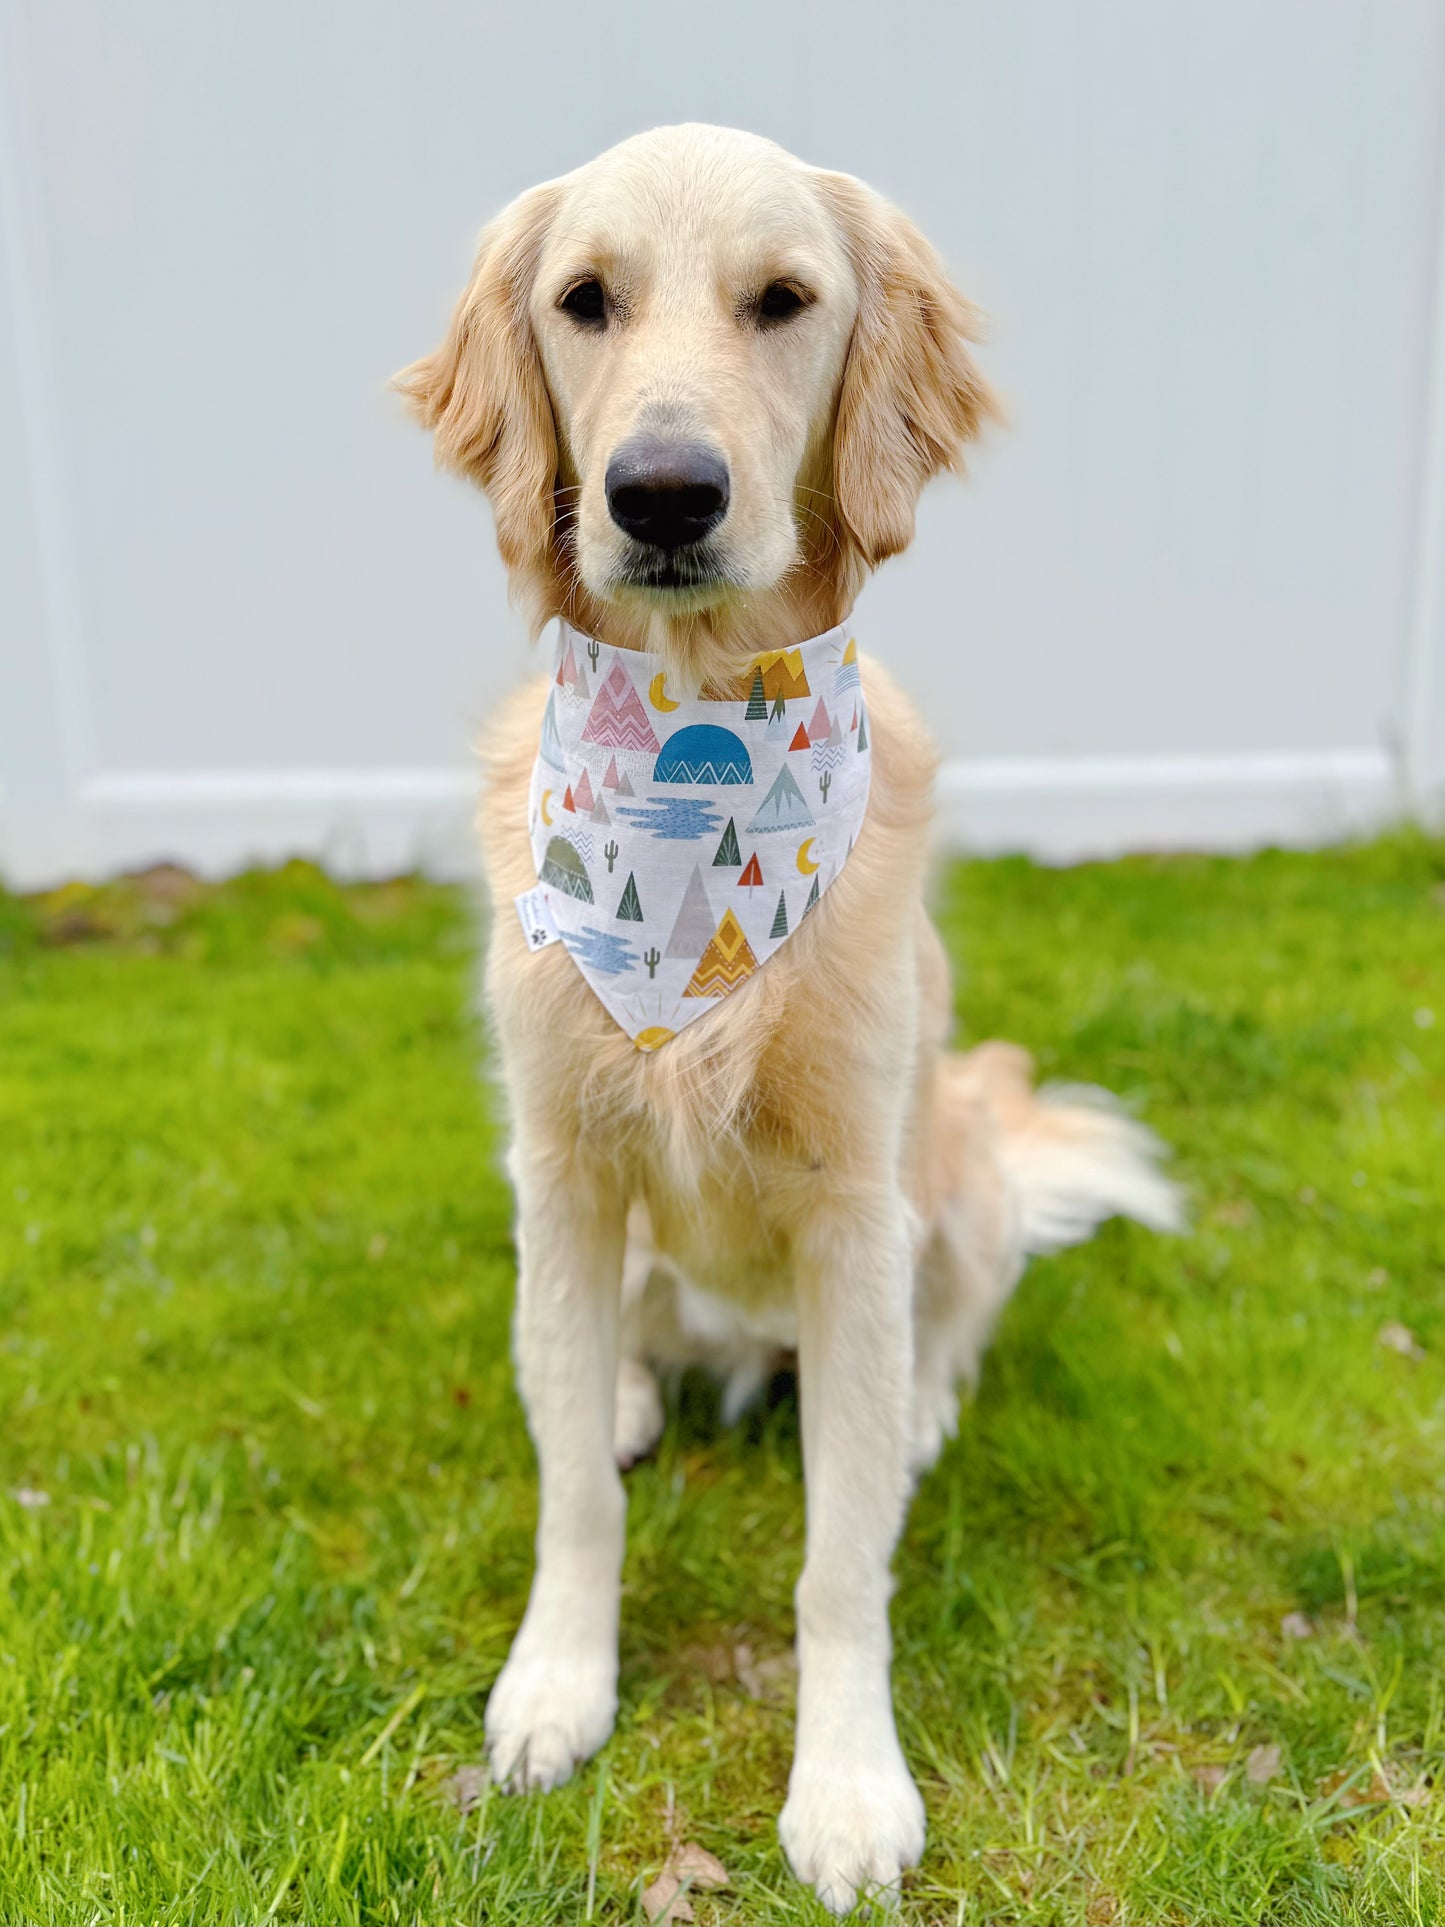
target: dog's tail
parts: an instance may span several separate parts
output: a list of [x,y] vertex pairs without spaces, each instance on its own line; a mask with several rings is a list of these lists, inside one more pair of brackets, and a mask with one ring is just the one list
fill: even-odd
[[1083,1241],[1107,1218],[1123,1215],[1162,1233],[1180,1230],[1185,1220],[1181,1190],[1161,1170],[1167,1150],[1150,1130],[1128,1114],[1111,1094],[1093,1086],[1033,1086],[1031,1061],[1022,1048],[989,1042],[964,1055],[949,1057],[940,1067],[949,1110],[980,1106],[992,1127],[993,1149],[1011,1208],[1015,1245],[1023,1256],[1043,1255]]
[[965,1054],[943,1056],[936,1066],[935,1105],[927,1159],[929,1230],[922,1254],[916,1303],[921,1337],[916,1356],[914,1469],[927,1467],[958,1424],[957,1383],[976,1383],[988,1338],[1030,1259],[1081,1242],[1110,1216],[1127,1216],[1159,1231],[1177,1231],[1184,1221],[1182,1193],[1160,1170],[1165,1147],[1107,1093],[1090,1087],[1034,1087],[1029,1055],[1015,1046],[989,1042]]

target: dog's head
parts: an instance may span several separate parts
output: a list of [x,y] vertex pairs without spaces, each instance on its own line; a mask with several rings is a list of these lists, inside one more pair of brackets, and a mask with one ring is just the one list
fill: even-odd
[[396,377],[446,466],[472,477],[492,498],[501,553],[536,619],[598,603],[661,615],[727,610],[793,585],[828,585],[841,615],[864,572],[910,542],[918,493],[932,474],[953,466],[996,404],[967,351],[978,321],[927,242],[903,216],[854,179],[809,168],[766,140],[727,130],[687,125],[637,136],[572,174],[523,194],[483,235],[473,271],[441,347]]

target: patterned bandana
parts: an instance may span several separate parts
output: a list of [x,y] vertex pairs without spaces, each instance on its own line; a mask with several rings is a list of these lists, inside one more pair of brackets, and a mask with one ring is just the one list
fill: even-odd
[[652,1051],[730,994],[788,938],[835,880],[854,845],[868,802],[872,753],[855,643],[844,625],[793,648],[766,652],[727,685],[710,684],[694,695],[670,693],[661,659],[592,640],[563,624],[529,797],[529,826],[539,885],[516,900],[532,948],[560,939],[608,1012],[642,1051]]

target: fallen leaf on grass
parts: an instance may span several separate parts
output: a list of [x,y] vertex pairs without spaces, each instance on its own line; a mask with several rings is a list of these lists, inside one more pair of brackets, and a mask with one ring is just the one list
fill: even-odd
[[674,1847],[660,1873],[643,1891],[642,1904],[649,1920],[656,1927],[669,1923],[693,1922],[695,1916],[685,1891],[710,1891],[728,1886],[728,1873],[716,1857],[694,1842],[685,1842]]
[[1115,1895],[1105,1890],[1095,1894],[1088,1903],[1085,1916],[1089,1927],[1110,1927],[1117,1917],[1119,1910],[1119,1901]]
[[51,1504],[50,1494],[42,1490],[22,1486],[16,1489],[14,1495],[16,1502],[22,1509],[31,1510],[43,1509]]
[[743,1642],[734,1647],[733,1664],[736,1677],[750,1697],[759,1701],[788,1697],[796,1670],[794,1655],[784,1652],[757,1659],[750,1644]]
[[1423,1807],[1431,1801],[1431,1788],[1422,1782],[1396,1790],[1380,1767],[1375,1767],[1367,1781],[1349,1785],[1357,1769],[1339,1768],[1319,1781],[1317,1790],[1321,1798],[1328,1799],[1338,1795],[1339,1805],[1346,1808],[1362,1808],[1392,1803],[1413,1808]]
[[688,1880],[699,1892],[725,1888],[729,1881],[728,1873],[720,1861],[710,1852],[694,1842],[686,1842],[674,1849],[668,1864],[680,1879]]
[[473,1764],[460,1767],[450,1777],[446,1784],[448,1794],[460,1812],[468,1813],[479,1803],[488,1784],[489,1776],[486,1766]]
[[1246,1764],[1246,1778],[1250,1784],[1257,1786],[1268,1785],[1280,1773],[1282,1761],[1282,1749],[1277,1743],[1265,1743],[1255,1747],[1249,1755]]
[[671,1875],[665,1871],[644,1889],[641,1898],[644,1911],[649,1921],[655,1924],[686,1923],[695,1921],[694,1910],[681,1894],[680,1883]]
[[1367,1782],[1348,1784],[1354,1777],[1354,1769],[1340,1768],[1321,1779],[1318,1784],[1318,1792],[1322,1798],[1329,1799],[1337,1796],[1340,1807],[1357,1808],[1388,1803],[1392,1797],[1391,1788],[1381,1772],[1377,1768]]
[[1311,1620],[1302,1612],[1295,1610],[1285,1615],[1281,1622],[1281,1633],[1285,1638],[1295,1640],[1306,1640],[1314,1636],[1315,1628]]
[[1191,1771],[1191,1776],[1200,1789],[1207,1796],[1212,1796],[1222,1785],[1227,1777],[1227,1769],[1221,1765],[1209,1764],[1194,1767]]
[[1390,1321],[1381,1327],[1377,1337],[1380,1344],[1402,1356],[1418,1360],[1426,1355],[1415,1334],[1407,1327],[1396,1321]]
[[699,1673],[714,1685],[729,1684],[736,1676],[732,1645],[721,1642],[709,1644],[693,1644],[680,1649],[678,1656],[680,1668],[688,1673]]

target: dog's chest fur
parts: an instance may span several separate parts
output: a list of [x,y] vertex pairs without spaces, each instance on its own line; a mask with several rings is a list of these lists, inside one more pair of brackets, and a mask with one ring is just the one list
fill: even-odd
[[921,1067],[944,1028],[941,1012],[920,1009],[918,949],[933,754],[918,720],[890,679],[865,659],[863,673],[874,737],[874,778],[868,816],[846,867],[818,908],[758,973],[713,1012],[652,1054],[643,1054],[615,1024],[560,945],[529,953],[511,902],[535,881],[526,817],[528,783],[548,684],[542,679],[520,691],[496,720],[488,759],[485,858],[493,902],[486,980],[516,1125],[532,1144],[582,1166],[623,1203],[646,1202],[656,1246],[706,1289],[761,1305],[789,1288],[791,1239],[816,1211],[840,1204],[891,1144],[894,1169],[911,1154],[913,1100]]

